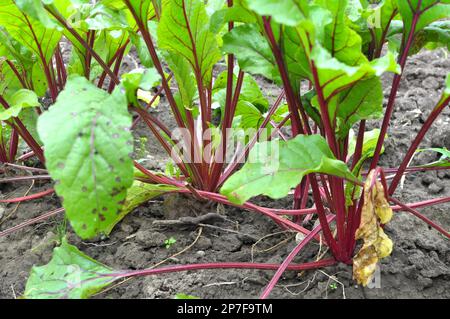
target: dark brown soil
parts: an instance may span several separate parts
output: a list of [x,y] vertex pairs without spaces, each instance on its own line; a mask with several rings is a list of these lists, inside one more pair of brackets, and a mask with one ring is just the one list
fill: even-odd
[[[213,212],[223,214],[227,220],[212,223],[223,230],[205,227],[193,247],[176,257],[168,260],[164,265],[222,261],[263,262],[280,263],[296,244],[293,233],[280,233],[279,227],[267,218],[254,213],[227,207],[198,203],[191,199],[185,200],[173,197],[157,199],[137,209],[119,224],[108,239],[95,242],[83,242],[67,227],[70,241],[89,255],[112,267],[119,269],[138,269],[150,267],[184,249],[196,239],[198,232],[196,228],[162,228],[153,226],[153,221],[184,214],[196,215]],[[386,226],[386,232],[394,241],[394,250],[391,256],[382,261],[375,288],[361,288],[352,280],[351,267],[343,265],[303,273],[287,272],[270,296],[277,298],[450,298],[450,242],[437,232],[409,213],[396,213],[392,222]],[[271,278],[273,272],[238,270],[205,270],[133,279],[101,294],[95,298],[173,298],[178,292],[205,298],[256,298]],[[450,69],[450,61],[443,51],[421,53],[409,63],[400,92],[382,163],[384,167],[392,167],[399,163],[410,142],[439,97],[446,75]],[[34,225],[0,239],[0,298],[13,298],[21,295],[31,266],[46,264],[51,257],[52,249],[64,232],[64,220],[59,216],[40,224]],[[442,172],[410,174],[396,196],[406,202],[450,195],[450,173]],[[54,196],[41,200],[21,204],[13,215],[7,218],[17,205],[0,206],[0,231],[58,207],[58,199]],[[450,112],[448,108],[436,122],[422,146],[450,147]],[[140,138],[136,139],[136,154],[145,159],[145,165],[159,169],[163,168],[166,157],[157,146],[156,142],[148,133],[148,148],[140,150]],[[441,205],[421,210],[424,214],[447,229],[450,228],[450,205]],[[24,196],[30,183],[0,184],[1,197]],[[297,262],[314,260],[323,247],[311,243],[297,258]],[[290,207],[290,199],[274,202],[265,198],[257,198],[260,205]],[[162,102],[155,112],[159,118],[171,124],[166,105]],[[417,164],[436,160],[435,154],[423,153],[416,157]],[[32,193],[47,189],[51,185],[36,181]],[[164,245],[164,240],[173,236],[177,241],[168,250]],[[265,92],[275,95],[277,90],[269,84],[263,83]],[[144,126],[137,128],[138,135],[144,135]],[[380,124],[373,122],[368,124],[372,129]],[[255,244],[257,239],[272,235]]]

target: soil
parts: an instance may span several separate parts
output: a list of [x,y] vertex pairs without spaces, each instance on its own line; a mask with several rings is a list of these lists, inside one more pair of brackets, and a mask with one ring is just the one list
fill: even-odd
[[[168,258],[164,265],[223,261],[280,263],[295,246],[295,234],[283,232],[269,219],[255,213],[228,207],[213,205],[171,195],[153,200],[131,213],[118,225],[109,238],[93,242],[82,242],[59,216],[21,230],[0,239],[0,298],[15,298],[22,294],[31,266],[46,264],[61,235],[67,231],[69,240],[87,254],[116,269],[140,269],[150,267]],[[450,298],[450,242],[411,214],[399,212],[386,227],[386,232],[394,242],[394,250],[391,256],[383,260],[372,288],[362,288],[353,282],[351,266],[339,265],[305,273],[287,272],[271,294],[272,298]],[[446,51],[422,52],[409,61],[400,91],[382,162],[383,168],[397,165],[426,117],[439,98],[450,63]],[[274,272],[249,270],[204,270],[133,279],[101,293],[93,298],[173,298],[178,292],[203,298],[257,298]],[[449,171],[408,174],[402,188],[394,195],[406,203],[435,197],[450,196]],[[61,206],[56,196],[25,203],[0,206],[0,231]],[[155,169],[163,169],[166,157],[157,145],[156,141],[141,124],[136,130],[136,156],[143,159],[144,164]],[[203,227],[201,235],[196,241],[199,230],[195,227],[157,227],[152,222],[184,215],[198,215],[206,213],[220,213],[225,219],[210,223],[217,228]],[[450,112],[448,108],[437,121],[421,147],[450,147]],[[420,210],[445,228],[450,229],[450,203]],[[28,182],[0,185],[1,197],[8,198],[23,196],[31,186]],[[324,248],[314,242],[297,257],[297,262],[314,260]],[[160,106],[152,112],[172,127],[175,127],[163,98]],[[291,198],[275,202],[261,196],[255,200],[258,204],[273,207],[291,207]],[[415,157],[415,163],[424,163],[436,160],[436,154],[425,152]],[[50,183],[35,181],[31,193],[39,192],[51,187]],[[273,85],[260,81],[272,100],[278,91]],[[175,258],[169,258],[195,241],[195,245]],[[164,241],[172,237],[177,241],[168,248],[164,247]],[[385,96],[389,95],[388,84],[391,76],[385,76]],[[368,124],[369,128],[379,127],[379,123],[375,121]],[[147,136],[147,143],[140,137]]]

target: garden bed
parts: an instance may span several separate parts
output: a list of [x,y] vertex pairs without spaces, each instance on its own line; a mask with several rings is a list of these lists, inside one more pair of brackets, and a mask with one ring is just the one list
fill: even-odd
[[[166,195],[140,207],[118,224],[108,239],[83,242],[67,226],[69,241],[88,255],[116,269],[139,269],[148,268],[165,260],[164,265],[224,261],[281,263],[295,245],[295,235],[282,230],[270,219],[252,212],[190,200],[181,201],[178,195]],[[409,213],[398,212],[384,230],[394,242],[393,254],[381,262],[381,274],[378,278],[379,288],[363,288],[354,283],[350,266],[341,265],[300,273],[287,271],[270,296],[278,298],[450,298],[450,243],[443,236]],[[450,68],[450,61],[443,49],[433,52],[425,51],[410,59],[401,86],[381,165],[385,167],[395,167],[400,161],[398,155],[406,152],[413,137],[440,96],[445,76]],[[204,298],[257,298],[274,272],[253,270],[225,270],[207,270],[134,278],[99,294],[97,298],[173,298],[178,292]],[[45,264],[50,260],[52,251],[65,229],[62,215],[16,232],[0,239],[0,298],[15,298],[22,294],[31,266]],[[403,188],[397,190],[396,196],[404,202],[415,202],[435,197],[450,196],[450,172],[413,173],[406,178]],[[1,231],[60,206],[59,200],[54,196],[20,204],[16,210],[16,204],[2,205],[1,214],[5,220],[0,226]],[[450,112],[447,108],[435,123],[422,144],[423,147],[450,147]],[[144,164],[151,168],[162,168],[166,157],[148,134],[148,149],[139,151],[143,127],[135,132],[135,155],[150,157]],[[213,219],[202,221],[202,225],[174,225],[167,227],[156,226],[153,222],[189,216],[200,216],[209,213],[218,214]],[[446,229],[450,228],[450,204],[446,204],[420,210]],[[30,181],[20,183],[0,184],[1,196],[9,198],[23,196],[30,187]],[[325,247],[311,242],[295,261],[310,261],[321,255]],[[259,196],[255,201],[263,206],[290,208],[292,197],[277,202]],[[159,107],[152,112],[160,118],[167,119],[168,108],[163,98]],[[416,157],[417,163],[428,163],[436,159],[435,154],[421,153]],[[48,183],[36,180],[31,193],[43,191],[51,187]],[[274,86],[260,80],[266,95],[277,96]],[[177,241],[166,248],[165,239],[173,238]],[[368,130],[377,127],[378,123],[369,121]],[[175,257],[170,257],[187,248],[189,249]]]

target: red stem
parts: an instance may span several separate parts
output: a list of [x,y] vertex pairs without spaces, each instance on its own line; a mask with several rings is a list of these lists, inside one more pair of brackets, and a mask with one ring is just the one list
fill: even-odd
[[257,142],[259,137],[264,129],[270,122],[271,118],[278,108],[281,103],[284,96],[284,90],[278,97],[276,101],[270,109],[265,118],[263,122],[259,128],[257,133],[252,139],[245,147],[245,148],[241,153],[236,159],[235,161],[229,164],[225,171],[220,178],[219,182],[217,186],[219,186],[228,179],[230,175],[234,172],[237,167],[243,160],[247,156],[249,152]]
[[374,154],[373,158],[371,163],[370,170],[374,169],[378,164],[381,151],[389,125],[393,112],[397,94],[400,84],[410,49],[413,43],[415,31],[418,22],[421,15],[420,8],[423,0],[418,0],[418,8],[414,15],[410,32],[407,41],[400,59],[401,73],[394,76],[393,82],[382,125],[380,132],[380,134]]
[[[319,225],[310,232],[291,252],[288,256],[279,267],[271,280],[264,290],[259,299],[266,299],[277,283],[289,265],[302,249],[321,231],[321,225]],[[328,224],[335,217],[333,216],[328,219]],[[336,261],[332,259],[334,265]]]
[[310,181],[312,189],[313,198],[317,209],[317,213],[319,218],[320,224],[322,225],[324,237],[326,242],[330,248],[333,254],[336,258],[340,258],[339,250],[336,241],[333,236],[330,229],[327,219],[325,210],[323,206],[322,200],[319,189],[318,183],[315,175],[311,173],[310,177]]
[[[115,62],[113,72],[118,78],[118,76],[122,62],[124,56],[125,50],[119,50],[119,53]],[[112,81],[110,81],[108,89],[108,93],[112,93],[115,87],[116,83]]]
[[[226,153],[228,137],[227,134],[227,129],[231,127],[234,116],[238,102],[243,82],[244,77],[244,73],[241,71],[239,71],[236,86],[233,97],[229,104],[226,104],[225,109],[225,113],[224,120],[222,123],[222,133],[221,140],[220,144],[218,148],[218,152],[222,152],[219,155],[219,162],[214,161],[212,167],[212,171],[210,185],[209,191],[215,191],[222,183],[220,177],[226,158]],[[229,84],[227,82],[227,87]],[[217,155],[215,153],[215,158]],[[224,182],[227,177],[225,177]],[[227,93],[228,95],[228,88]]]
[[111,80],[117,84],[121,83],[119,79],[111,70],[105,63],[102,59],[84,39],[80,35],[74,28],[69,25],[65,19],[56,12],[52,11],[51,7],[45,6],[47,10],[57,21],[61,23],[66,30],[87,50],[109,76],[110,76]]
[[15,203],[27,201],[36,199],[41,198],[47,195],[52,194],[54,193],[54,189],[49,189],[47,190],[42,192],[27,196],[17,198],[0,200],[0,203]]
[[263,20],[265,32],[271,46],[282,80],[286,95],[287,102],[291,116],[292,132],[294,137],[300,133],[303,133],[303,129],[300,118],[298,110],[298,104],[294,93],[291,86],[288,73],[285,66],[283,56],[281,51],[275,39],[269,19],[263,16]]
[[18,133],[16,129],[12,129],[10,141],[9,150],[9,161],[13,163],[17,154],[19,138],[18,140]]
[[[209,269],[248,269],[271,270],[275,270],[279,268],[280,264],[253,263],[236,262],[219,262],[215,263],[195,264],[169,266],[155,269],[151,269],[128,271],[124,271],[103,276],[108,277],[125,278],[127,277],[155,275],[165,273],[171,273],[175,272],[196,270]],[[286,270],[295,271],[301,271],[315,269],[329,266],[335,264],[335,259],[326,259],[320,261],[288,266]]]

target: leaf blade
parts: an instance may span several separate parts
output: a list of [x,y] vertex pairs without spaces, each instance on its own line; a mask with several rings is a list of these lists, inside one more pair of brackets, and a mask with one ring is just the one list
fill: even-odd
[[65,89],[60,95],[57,101],[50,109],[39,118],[38,125],[38,132],[45,146],[45,154],[47,161],[47,167],[53,179],[57,181],[55,188],[57,194],[63,198],[63,203],[67,215],[76,233],[83,238],[91,238],[105,231],[120,212],[126,193],[127,188],[131,186],[133,179],[133,165],[129,154],[133,151],[132,135],[129,129],[131,122],[131,117],[127,110],[127,103],[126,98],[121,92],[116,91],[111,95],[97,88],[83,77],[72,77],[68,81]]

